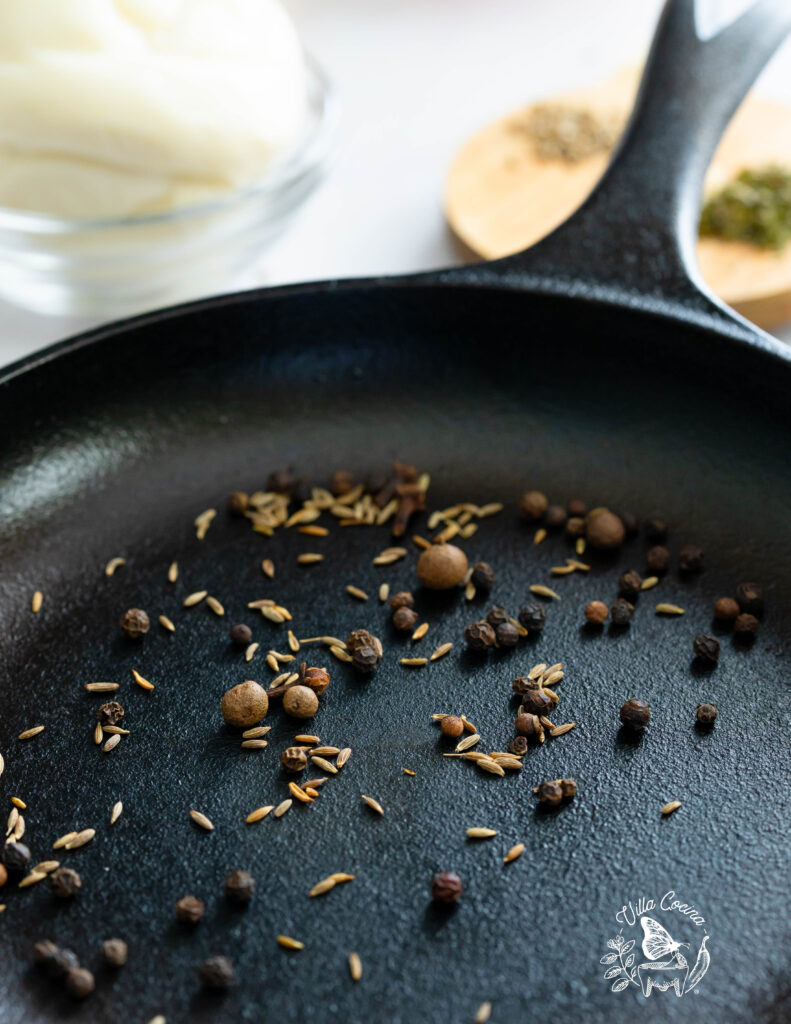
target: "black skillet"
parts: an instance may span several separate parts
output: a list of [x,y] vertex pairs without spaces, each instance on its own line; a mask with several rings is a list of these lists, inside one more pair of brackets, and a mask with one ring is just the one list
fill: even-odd
[[[530,252],[497,263],[396,280],[336,282],[242,294],[154,314],[63,343],[5,371],[0,392],[0,561],[2,805],[23,796],[33,857],[44,860],[55,837],[74,828],[97,827],[92,844],[63,858],[83,874],[83,892],[69,905],[58,904],[43,886],[2,890],[1,1023],[63,1020],[145,1022],[161,1011],[172,1021],[466,1022],[489,999],[493,1021],[753,1021],[791,1018],[789,926],[791,491],[787,437],[791,360],[782,346],[735,317],[702,289],[691,261],[700,179],[723,125],[789,23],[788,4],[765,4],[714,39],[697,39],[691,0],[675,0],[666,9],[627,138],[600,188],[572,221]],[[481,662],[462,652],[462,626],[487,605],[419,595],[432,629],[423,647],[455,639],[453,654],[417,673],[396,664],[411,645],[391,633],[384,607],[348,598],[343,584],[413,586],[413,557],[390,569],[374,569],[370,557],[389,542],[386,531],[334,529],[324,542],[288,531],[269,541],[221,513],[203,543],[196,541],[191,519],[235,488],[258,489],[271,469],[290,464],[320,482],[336,467],[379,470],[400,456],[431,472],[430,507],[504,499],[508,508],[465,543],[471,559],[487,558],[499,571],[492,600],[516,608],[569,550],[560,537],[536,547],[515,520],[515,499],[528,486],[648,516],[659,509],[672,524],[671,545],[701,543],[707,570],[690,581],[669,573],[622,634],[581,628],[585,601],[614,598],[616,566],[643,569],[645,538],[633,539],[617,559],[592,558],[592,572],[561,579],[544,634]],[[217,715],[221,692],[250,675],[270,679],[260,656],[248,667],[226,640],[230,621],[250,620],[263,647],[284,647],[283,629],[251,617],[245,602],[270,594],[293,610],[297,634],[339,633],[365,624],[385,638],[386,661],[369,682],[329,658],[334,681],[312,726],[325,741],[353,747],[352,760],[315,805],[247,827],[245,814],[284,795],[278,752],[296,730],[274,710],[269,750],[245,755]],[[445,758],[430,713],[466,710],[495,750],[511,736],[510,679],[539,660],[567,665],[557,719],[578,721],[577,730],[529,755],[521,776],[498,780]],[[652,911],[693,966],[706,932],[709,972],[686,993],[613,991],[602,964],[620,907],[672,891],[704,916],[703,926],[673,911]],[[692,636],[711,627],[711,602],[746,577],[765,583],[769,608],[752,649],[723,634],[721,664],[709,674],[690,664]],[[96,965],[98,941],[113,934],[129,940],[130,964],[114,974],[100,968],[93,998],[79,1007],[28,963],[31,942],[48,935]],[[90,741],[96,703],[81,686],[106,677],[119,680],[131,736],[106,757]],[[200,992],[195,966],[212,951],[234,958],[239,982],[225,998]],[[129,605],[172,616],[178,632],[154,631],[138,646],[120,636],[117,617]],[[576,777],[580,795],[558,813],[536,813],[530,786],[562,774]],[[436,870],[458,870],[468,891],[454,913],[441,914],[429,905],[428,890]],[[249,910],[231,910],[221,899],[222,877],[235,866],[254,871],[259,887]],[[619,732],[617,708],[635,694],[651,701],[653,722],[639,741]],[[187,891],[207,901],[207,917],[193,932],[176,925],[171,905]],[[228,615],[181,609],[184,594],[203,587],[223,599]],[[356,873],[353,884],[309,901],[309,887],[335,869]],[[693,728],[695,707],[703,698],[717,702],[721,717],[708,735]],[[294,556],[319,545],[327,557],[321,567],[298,568]],[[685,606],[683,619],[661,620],[652,609],[659,599]],[[211,836],[190,824],[188,808],[205,811],[217,825]],[[489,843],[466,841],[464,829],[479,824],[499,830]],[[279,932],[305,940],[306,950],[290,955],[275,944]],[[364,960],[363,981],[349,981],[346,956],[354,949]],[[133,666],[157,684],[149,695],[129,682]],[[527,847],[520,861],[504,868],[503,853],[519,840]],[[381,820],[361,804],[361,791],[385,804]],[[671,798],[684,801],[676,815],[663,821],[658,810]],[[128,560],[111,580],[101,569],[116,554]],[[624,925],[640,964],[641,926]],[[25,744],[16,735],[39,722],[47,731]],[[258,567],[266,555],[277,563],[274,583]],[[126,810],[112,829],[108,813],[119,798]],[[175,586],[164,577],[173,558],[182,568]],[[46,595],[39,615],[29,612],[36,588]]]

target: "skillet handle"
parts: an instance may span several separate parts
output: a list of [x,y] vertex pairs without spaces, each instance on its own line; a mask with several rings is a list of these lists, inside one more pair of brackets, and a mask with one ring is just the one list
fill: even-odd
[[695,0],[668,0],[657,28],[631,119],[607,171],[584,204],[551,234],[526,251],[487,264],[496,278],[530,279],[552,290],[588,290],[603,298],[607,294],[665,308],[669,303],[709,313],[727,310],[702,281],[694,258],[703,178],[722,133],[755,78],[791,27],[791,0],[761,0],[713,37],[701,40],[695,23]]

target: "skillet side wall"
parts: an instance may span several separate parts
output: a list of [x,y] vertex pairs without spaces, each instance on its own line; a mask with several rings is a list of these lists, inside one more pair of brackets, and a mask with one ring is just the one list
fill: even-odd
[[[127,937],[134,955],[115,979],[104,977],[90,1005],[91,1021],[114,1020],[121,1006],[197,1020],[272,1020],[466,1021],[483,998],[493,1000],[497,1019],[592,1021],[756,1020],[787,986],[788,770],[791,479],[787,451],[791,369],[784,359],[672,320],[560,298],[484,289],[390,287],[373,292],[349,286],[199,307],[176,318],[148,321],[42,364],[0,388],[0,616],[6,636],[0,668],[0,749],[8,762],[1,791],[26,796],[33,857],[43,860],[53,838],[73,827],[97,826],[95,843],[69,858],[87,883],[75,906],[55,906],[44,889],[2,892],[9,908],[0,918],[0,989],[10,993],[0,1021],[60,1020],[69,1010],[56,989],[23,966],[30,942],[47,934],[84,955],[112,933]],[[591,574],[564,579],[541,639],[479,663],[460,650],[420,674],[396,665],[405,643],[389,633],[384,608],[346,602],[343,584],[411,586],[413,556],[384,573],[369,564],[388,534],[334,529],[322,567],[297,570],[293,558],[318,542],[292,534],[267,542],[223,514],[228,491],[261,487],[269,470],[288,464],[321,481],[335,468],[378,469],[400,456],[431,472],[430,507],[504,499],[507,512],[483,524],[465,548],[499,569],[493,601],[515,608],[568,552],[559,538],[534,548],[531,531],[514,528],[515,501],[526,486],[647,516],[660,510],[673,525],[673,544],[701,542],[709,565],[699,580],[669,579],[644,597],[628,634],[594,636],[579,627],[587,599],[614,600],[614,562],[594,557]],[[370,625],[383,637],[390,657],[368,684],[337,665],[316,726],[324,740],[352,745],[352,763],[308,812],[247,828],[243,816],[284,789],[276,755],[295,729],[273,712],[273,741],[261,757],[239,759],[238,738],[218,724],[217,698],[229,684],[269,675],[258,663],[246,667],[225,643],[229,621],[250,620],[246,602],[271,592],[297,613],[302,636]],[[660,993],[638,1008],[629,993],[612,994],[598,963],[624,901],[673,889],[704,911],[711,934],[712,966],[697,998]],[[497,750],[510,736],[510,679],[538,660],[565,661],[559,719],[580,722],[575,732],[530,755],[521,776],[498,782],[439,756],[431,711],[465,709]],[[753,651],[739,650],[724,637],[722,665],[709,677],[690,670],[691,638],[710,625],[710,602],[746,576],[767,585],[769,613]],[[80,690],[84,681],[117,677],[133,735],[107,759],[89,743],[95,705]],[[212,950],[233,955],[242,982],[223,1002],[196,995],[194,965]],[[459,640],[465,623],[485,610],[455,597],[420,599],[435,641]],[[137,648],[119,637],[118,615],[134,603],[176,620],[175,637],[153,633]],[[562,773],[577,777],[581,794],[559,815],[535,815],[529,786]],[[426,908],[431,875],[442,868],[461,871],[469,895],[449,918]],[[250,868],[260,880],[253,908],[241,916],[220,905],[221,878],[232,867]],[[637,745],[618,735],[616,708],[631,695],[646,696],[655,710],[652,727]],[[210,918],[188,936],[172,925],[172,903],[188,890],[208,900]],[[229,609],[223,621],[180,611],[184,593],[207,586]],[[308,903],[305,891],[331,870],[355,871],[350,889]],[[699,699],[714,699],[722,713],[714,732],[704,737],[690,727]],[[278,931],[309,938],[304,959],[283,956],[273,942]],[[196,542],[191,520],[209,505],[222,510],[203,544]],[[185,817],[190,805],[204,809],[219,827],[210,837],[196,832]],[[501,834],[489,845],[464,844],[465,827],[491,823]],[[679,622],[653,616],[654,595],[689,609]],[[344,963],[351,948],[364,956],[364,982],[352,987]],[[382,800],[388,812],[380,822],[359,808],[360,790]],[[130,692],[131,666],[158,683],[154,695]],[[643,568],[641,539],[625,549],[619,568]],[[503,871],[502,854],[520,839],[529,846],[522,860]],[[251,621],[263,646],[284,646],[277,630]],[[13,737],[40,719],[48,731],[25,746]],[[101,574],[106,560],[121,553],[129,562],[111,581]],[[685,803],[674,819],[660,822],[657,808],[674,797]],[[183,566],[180,584],[169,590],[163,574],[173,557]],[[112,832],[105,820],[118,797],[127,810]],[[257,568],[267,555],[279,566],[274,585]],[[36,587],[46,595],[39,617],[28,611]]]

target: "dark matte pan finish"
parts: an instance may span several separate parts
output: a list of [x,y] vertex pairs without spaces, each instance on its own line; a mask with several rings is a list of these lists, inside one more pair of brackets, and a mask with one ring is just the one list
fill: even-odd
[[[63,858],[83,874],[84,890],[71,906],[57,905],[44,888],[2,890],[1,1024],[64,1020],[145,1022],[161,1011],[172,1021],[462,1022],[487,998],[495,1021],[740,1021],[788,1019],[789,717],[791,494],[787,439],[791,362],[783,349],[701,296],[682,274],[691,164],[659,205],[683,211],[654,257],[624,228],[620,281],[610,221],[595,254],[583,211],[575,247],[561,235],[521,261],[403,281],[338,283],[241,295],[150,316],[63,344],[7,372],[0,391],[0,613],[5,639],[0,663],[2,798],[24,797],[34,858],[46,858],[53,838],[75,827],[97,827],[94,843]],[[708,569],[692,581],[674,575],[643,597],[629,631],[592,633],[580,626],[587,599],[614,599],[614,566],[643,568],[644,539],[631,540],[617,560],[592,556],[592,573],[563,579],[543,636],[481,663],[461,650],[462,626],[487,605],[465,606],[460,594],[418,597],[432,630],[424,644],[458,641],[450,657],[412,675],[396,663],[411,645],[390,632],[385,608],[345,597],[343,584],[412,586],[414,559],[376,570],[370,557],[389,542],[386,531],[335,530],[325,542],[289,532],[270,542],[221,512],[204,542],[196,542],[191,519],[235,488],[258,489],[271,469],[290,463],[318,482],[337,466],[376,470],[400,456],[432,472],[431,505],[505,499],[507,511],[484,524],[465,547],[499,570],[494,600],[516,608],[569,550],[558,537],[536,548],[515,522],[515,500],[526,485],[647,516],[660,509],[673,525],[671,547],[690,541],[705,545]],[[269,750],[240,757],[238,735],[220,725],[217,700],[227,686],[251,676],[268,679],[260,658],[247,667],[226,639],[230,621],[249,620],[262,647],[284,647],[283,629],[251,617],[245,602],[268,594],[292,608],[300,636],[373,626],[388,647],[385,662],[369,682],[332,661],[333,683],[313,724],[323,740],[352,746],[352,760],[315,806],[246,827],[245,814],[284,795],[277,754],[297,729],[275,709]],[[695,995],[612,993],[599,962],[624,902],[673,890],[705,915],[712,967]],[[466,710],[495,750],[510,737],[510,679],[540,659],[567,664],[558,720],[576,720],[576,731],[530,755],[521,776],[496,781],[445,758],[430,713]],[[769,609],[758,641],[748,650],[724,635],[722,664],[711,674],[691,666],[691,636],[711,626],[711,602],[746,576],[765,582]],[[97,995],[79,1009],[26,963],[32,941],[45,935],[73,948],[92,967],[101,938],[126,937],[131,961],[116,975],[99,969]],[[85,681],[117,678],[132,735],[107,757],[89,741],[97,700],[82,693]],[[650,75],[675,102],[663,55],[676,35],[714,81],[720,63],[690,37],[688,2],[671,4]],[[211,951],[233,956],[240,982],[225,998],[200,992],[194,968]],[[120,636],[117,618],[131,604],[174,618],[174,637],[155,628],[140,646]],[[578,800],[555,814],[535,812],[530,786],[567,773],[579,781]],[[427,897],[436,870],[459,870],[468,892],[454,912],[438,914]],[[231,910],[221,899],[222,877],[235,866],[255,872],[259,888],[248,910]],[[651,728],[637,741],[618,730],[617,707],[636,694],[655,708]],[[175,925],[172,904],[189,891],[207,900],[207,919],[191,933]],[[228,616],[180,608],[185,594],[201,587],[222,598]],[[353,884],[310,902],[309,886],[335,869],[355,872]],[[692,728],[695,705],[713,699],[722,715],[709,735]],[[736,30],[752,39],[752,72],[769,45],[754,22]],[[625,197],[636,183],[629,144],[616,162]],[[658,598],[682,604],[687,616],[668,622],[652,614]],[[303,938],[307,950],[290,956],[274,944],[278,932]],[[464,830],[482,823],[499,831],[488,844],[465,841]],[[206,812],[218,827],[208,836],[188,822],[190,806]],[[319,546],[328,556],[319,567],[299,568],[295,555]],[[345,962],[352,949],[364,959],[364,979],[353,986]],[[517,840],[527,845],[521,861],[503,868],[502,855]],[[659,820],[658,807],[673,797],[685,803],[674,819]],[[151,695],[131,686],[133,666],[157,684]],[[361,791],[386,805],[384,820],[361,805]],[[128,563],[109,581],[101,567],[119,553]],[[39,721],[48,729],[26,745],[14,737]],[[277,562],[276,582],[266,581],[258,566],[267,555]],[[176,586],[164,577],[172,558],[183,567]],[[46,595],[37,618],[28,609],[36,587]],[[126,810],[112,829],[107,818],[117,798]],[[655,295],[643,287],[652,266],[659,276]],[[657,128],[649,91],[644,122]],[[701,928],[674,936],[698,944]],[[612,202],[614,183],[593,204]]]

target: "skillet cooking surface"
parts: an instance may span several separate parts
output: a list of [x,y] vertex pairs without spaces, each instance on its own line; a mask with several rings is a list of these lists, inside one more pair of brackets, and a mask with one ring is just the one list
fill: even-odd
[[[148,320],[33,368],[0,391],[0,614],[5,637],[0,665],[2,798],[24,797],[33,860],[45,859],[54,838],[74,828],[96,827],[93,843],[62,858],[84,877],[81,895],[64,907],[43,887],[2,890],[1,1021],[147,1021],[159,1011],[170,1020],[468,1022],[483,999],[494,1003],[493,1021],[769,1020],[787,981],[788,767],[791,484],[787,455],[788,362],[668,320],[578,302],[507,292],[393,286],[375,295],[352,286],[227,300]],[[392,568],[374,568],[370,558],[390,542],[388,529],[333,529],[323,541],[286,530],[267,540],[224,513],[228,491],[261,488],[270,470],[289,464],[321,483],[334,468],[385,469],[397,457],[431,473],[430,510],[461,500],[507,503],[464,546],[472,560],[487,559],[499,573],[491,601],[469,608],[461,594],[417,597],[431,630],[421,648],[455,640],[452,655],[418,672],[397,665],[411,644],[391,631],[385,607],[345,596],[344,585],[413,587],[415,553]],[[287,795],[277,757],[300,725],[271,710],[268,750],[246,754],[218,714],[221,693],[244,678],[271,679],[261,654],[270,646],[285,649],[285,632],[245,608],[264,595],[291,608],[300,637],[368,626],[385,640],[385,661],[369,681],[312,648],[309,663],[327,664],[333,680],[309,729],[354,754],[315,805],[247,827],[246,813]],[[634,623],[620,636],[580,628],[588,599],[615,600],[616,567],[643,569],[644,539],[632,540],[616,560],[590,555],[593,571],[552,581],[547,570],[571,553],[561,537],[533,546],[532,530],[516,526],[515,501],[527,487],[630,511],[642,519],[660,510],[672,524],[671,547],[699,541],[708,556],[703,576],[683,582],[674,573],[640,600]],[[712,968],[694,995],[612,993],[599,962],[624,902],[672,890],[705,914]],[[512,733],[511,679],[540,660],[566,664],[557,721],[577,721],[577,730],[528,754],[522,773],[499,780],[446,758],[430,713],[457,709],[480,725],[485,749],[502,749]],[[766,584],[769,609],[753,650],[739,649],[725,635],[720,666],[710,675],[691,670],[691,637],[711,625],[711,602],[746,578]],[[534,581],[559,589],[541,637],[479,662],[463,652],[462,627],[497,602],[517,610]],[[98,969],[96,994],[80,1007],[27,963],[31,942],[48,935],[95,967],[100,939],[118,935],[130,942],[130,963],[114,975]],[[107,757],[90,738],[98,699],[82,689],[95,679],[117,679],[131,735]],[[233,957],[240,982],[223,998],[200,992],[195,967],[212,951]],[[172,637],[156,626],[140,645],[124,640],[116,622],[129,605],[169,615],[178,629]],[[577,778],[580,795],[557,814],[536,812],[530,787],[561,774]],[[437,914],[427,895],[436,870],[458,870],[467,890],[455,913]],[[234,867],[253,871],[259,886],[248,910],[231,910],[221,897],[223,875]],[[617,708],[635,694],[650,700],[653,722],[639,742],[618,732]],[[175,925],[172,903],[188,891],[207,901],[207,918],[192,932]],[[248,621],[263,647],[249,667],[226,637],[233,621]],[[205,588],[223,600],[227,616],[180,607],[186,592]],[[331,871],[352,871],[357,880],[313,901],[306,891]],[[721,708],[715,729],[705,736],[693,728],[695,705],[706,698]],[[191,520],[210,505],[221,511],[202,544]],[[652,613],[658,599],[689,609],[681,620],[661,620]],[[485,844],[464,840],[470,825],[491,825],[500,834]],[[217,829],[206,835],[189,822],[190,806],[208,813]],[[290,955],[275,944],[279,932],[305,940],[305,952]],[[363,981],[349,981],[346,956],[354,949],[363,957]],[[323,565],[298,567],[297,552],[325,551]],[[157,684],[150,695],[130,683],[132,666]],[[504,868],[501,857],[519,840],[527,845],[522,859]],[[361,791],[383,802],[384,819],[364,808]],[[118,554],[128,563],[108,580],[102,566]],[[39,722],[47,731],[25,744],[14,737]],[[110,807],[120,798],[126,810],[116,826],[108,827]],[[665,821],[658,810],[670,798],[684,803]],[[46,596],[38,617],[28,610],[36,588]],[[274,582],[259,571],[267,555],[277,564]],[[172,559],[182,567],[177,585],[165,580]]]

